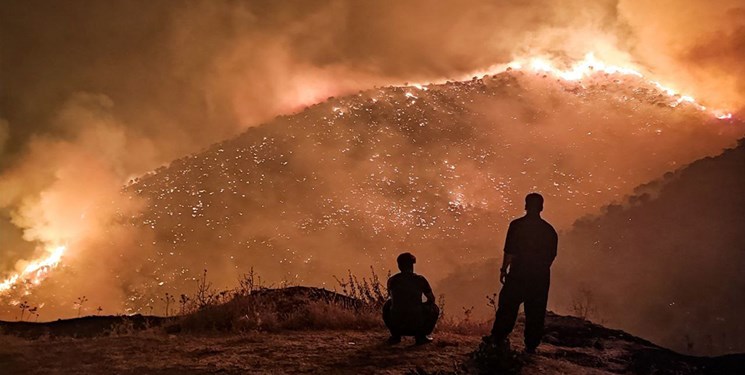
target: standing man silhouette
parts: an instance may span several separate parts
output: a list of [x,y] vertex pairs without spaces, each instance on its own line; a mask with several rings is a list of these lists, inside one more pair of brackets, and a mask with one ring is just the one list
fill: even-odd
[[503,285],[498,302],[498,308],[491,334],[494,343],[505,343],[508,347],[507,337],[513,329],[516,321],[520,304],[524,303],[526,321],[524,335],[526,352],[534,354],[541,341],[543,333],[550,281],[550,267],[557,254],[558,236],[553,227],[546,221],[541,218],[540,214],[543,209],[543,197],[536,193],[526,195],[525,202],[526,215],[511,222],[506,237],[503,262],[500,271],[500,281]]

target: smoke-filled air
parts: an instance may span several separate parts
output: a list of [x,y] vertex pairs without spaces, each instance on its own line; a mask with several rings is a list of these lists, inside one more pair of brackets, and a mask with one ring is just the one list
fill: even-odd
[[[485,296],[498,292],[498,263],[509,221],[523,214],[525,194],[535,191],[545,196],[545,216],[561,234],[549,308],[560,313],[576,312],[680,350],[711,355],[744,350],[743,301],[743,145],[733,150],[745,134],[745,7],[742,1],[365,1],[74,1],[59,3],[19,0],[0,5],[0,319],[15,319],[20,302],[39,306],[40,321],[76,316],[81,295],[110,313],[148,312],[164,293],[190,293],[206,270],[213,285],[229,289],[251,268],[269,283],[336,287],[334,276],[396,270],[396,255],[407,250],[417,255],[417,265],[454,310],[474,306],[476,314],[488,315]],[[685,347],[692,340],[710,346]]]

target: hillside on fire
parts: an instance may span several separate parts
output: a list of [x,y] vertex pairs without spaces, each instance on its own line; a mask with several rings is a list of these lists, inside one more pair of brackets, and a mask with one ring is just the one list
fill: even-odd
[[544,344],[537,355],[527,355],[520,352],[523,323],[522,318],[510,339],[516,345],[510,353],[496,352],[481,341],[487,329],[485,324],[443,317],[435,333],[438,341],[426,346],[417,346],[407,341],[395,346],[384,343],[387,335],[374,300],[359,299],[318,288],[287,287],[275,289],[240,290],[229,300],[203,306],[193,312],[170,318],[151,316],[92,316],[46,323],[0,322],[0,367],[5,373],[22,374],[70,373],[171,374],[183,373],[198,374],[336,373],[343,374],[588,374],[735,374],[745,372],[745,354],[710,357],[697,357],[678,354],[621,331],[609,329],[580,318],[548,314]]
[[[497,257],[509,219],[521,213],[523,192],[538,189],[548,198],[546,216],[564,232],[588,212],[598,212],[609,202],[621,200],[637,188],[718,149],[732,144],[744,127],[738,122],[721,123],[685,103],[680,104],[638,77],[601,73],[579,84],[525,72],[515,71],[468,81],[438,85],[383,88],[325,102],[212,147],[202,153],[178,160],[129,186],[126,191],[148,200],[147,208],[132,221],[142,233],[138,251],[149,259],[137,272],[141,275],[159,275],[136,286],[142,289],[176,292],[204,267],[231,276],[228,285],[240,271],[253,266],[272,281],[333,286],[328,276],[364,272],[371,266],[382,274],[393,267],[390,255],[402,251],[414,251],[423,262],[422,268],[455,307],[476,307],[476,314],[484,318],[485,296],[497,292],[496,274],[484,275],[475,288],[456,283],[441,282],[462,267]],[[552,305],[557,311],[572,312],[571,305],[584,287],[585,273],[572,284],[558,283]],[[583,257],[582,248],[563,238],[557,267]],[[663,341],[680,349],[681,335]],[[633,331],[659,338],[657,329]],[[594,266],[588,263],[582,271],[591,272]],[[585,152],[575,154],[580,141]]]
[[[382,273],[392,267],[387,255],[406,249],[417,252],[434,279],[445,277],[455,266],[494,257],[493,240],[503,236],[507,220],[521,212],[522,194],[535,188],[543,191],[553,208],[546,215],[561,228],[568,227],[575,219],[633,191],[634,187],[705,155],[712,155],[733,142],[745,129],[738,121],[726,126],[690,105],[678,102],[634,76],[599,74],[580,84],[554,79],[545,75],[516,71],[474,80],[437,85],[382,88],[328,101],[291,116],[285,116],[194,155],[179,159],[128,186],[126,192],[146,206],[135,217],[122,217],[133,226],[138,241],[126,250],[148,260],[137,266],[138,288],[155,288],[161,293],[188,283],[205,268],[230,277],[221,283],[230,284],[241,271],[253,266],[275,282],[327,284],[331,275],[365,271],[371,266]],[[581,142],[585,151],[577,155],[574,150]],[[628,149],[645,149],[644,153],[628,153]]]
[[[493,239],[503,237],[506,221],[522,212],[521,200],[526,191],[541,189],[552,208],[545,214],[562,229],[580,217],[626,195],[637,186],[730,145],[745,131],[741,123],[722,123],[685,102],[680,104],[660,90],[633,76],[599,74],[579,83],[561,81],[546,75],[515,71],[473,80],[428,86],[390,87],[332,99],[291,116],[285,116],[194,155],[179,159],[128,186],[127,192],[145,201],[146,207],[130,222],[142,230],[137,252],[149,258],[138,273],[157,275],[150,283],[176,286],[203,268],[234,271],[252,266],[278,281],[328,283],[327,275],[356,271],[391,268],[389,259],[380,256],[402,249],[414,250],[427,262],[430,274],[445,275],[455,267],[494,256]],[[575,153],[581,142],[584,151]]]

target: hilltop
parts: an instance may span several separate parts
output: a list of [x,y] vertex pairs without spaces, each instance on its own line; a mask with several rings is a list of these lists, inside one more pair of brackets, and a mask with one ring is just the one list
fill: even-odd
[[[201,374],[212,373],[235,374],[265,373],[394,374],[450,374],[493,373],[488,353],[482,349],[477,353],[483,332],[456,332],[444,322],[435,333],[436,341],[431,345],[416,347],[409,340],[395,347],[384,344],[387,334],[380,324],[362,329],[354,326],[331,328],[314,325],[265,331],[255,329],[226,331],[219,329],[187,331],[188,321],[192,316],[167,318],[151,317],[90,317],[46,323],[1,322],[0,326],[7,334],[0,336],[0,367],[12,374],[77,374],[81,373],[154,374]],[[515,352],[499,362],[513,373],[578,374],[735,374],[745,370],[745,354],[711,358],[680,355],[618,330],[611,330],[582,319],[549,314],[545,342],[538,355],[521,354],[522,320],[511,338]],[[262,295],[277,302],[292,300],[300,310],[316,301],[340,301],[347,297],[318,289],[296,287],[287,289],[263,290]],[[344,306],[361,305],[361,301],[345,300]],[[231,312],[229,303],[216,307]],[[36,335],[39,331],[47,331],[41,338]]]

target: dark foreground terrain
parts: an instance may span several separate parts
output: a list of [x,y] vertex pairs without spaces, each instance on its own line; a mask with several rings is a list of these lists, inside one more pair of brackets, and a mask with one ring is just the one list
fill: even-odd
[[0,337],[0,374],[268,374],[301,373],[338,374],[453,374],[476,373],[567,374],[745,374],[745,355],[739,354],[712,358],[681,355],[620,331],[608,329],[581,319],[550,314],[547,324],[546,342],[535,356],[523,354],[521,341],[522,327],[521,322],[512,337],[512,353],[496,354],[483,344],[479,329],[466,333],[447,323],[435,333],[436,342],[425,346],[413,346],[411,339],[395,346],[383,344],[388,335],[382,327],[367,329],[323,329],[262,331],[211,331],[193,332],[180,329],[178,318],[132,317],[92,317],[45,323],[1,322],[3,333]]

